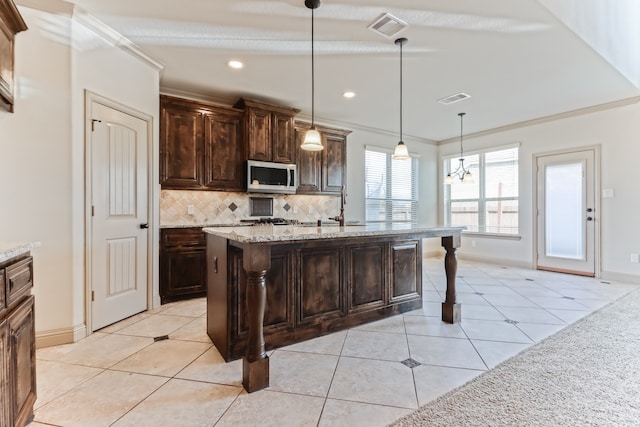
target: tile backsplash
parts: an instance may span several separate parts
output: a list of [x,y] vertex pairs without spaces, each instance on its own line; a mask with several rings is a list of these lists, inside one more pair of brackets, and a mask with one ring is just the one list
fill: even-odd
[[[320,219],[324,220],[339,214],[340,198],[331,196],[289,195],[264,195],[230,192],[206,191],[171,190],[162,190],[160,202],[160,224],[164,227],[189,225],[224,224],[236,223],[243,219],[256,218],[250,216],[249,205],[249,198],[260,197],[268,197],[273,199],[273,217],[289,219],[295,219],[301,222],[314,222]],[[189,213],[189,206],[193,206],[193,213]]]

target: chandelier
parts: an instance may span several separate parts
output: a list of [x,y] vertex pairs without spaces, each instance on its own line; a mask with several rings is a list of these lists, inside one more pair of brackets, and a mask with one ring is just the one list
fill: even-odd
[[463,117],[466,113],[462,112],[457,114],[460,118],[460,153],[459,164],[456,170],[447,174],[444,181],[445,184],[450,184],[454,183],[454,176],[458,178],[460,182],[470,183],[474,183],[475,180],[469,169],[464,167],[463,144]]

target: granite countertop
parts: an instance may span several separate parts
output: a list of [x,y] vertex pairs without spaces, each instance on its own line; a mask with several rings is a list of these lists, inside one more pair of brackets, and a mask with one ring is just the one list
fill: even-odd
[[453,234],[459,234],[466,227],[430,227],[407,224],[369,224],[367,225],[350,225],[342,227],[331,226],[287,225],[264,225],[248,227],[206,227],[202,229],[207,233],[219,236],[231,240],[244,243],[276,242],[325,239],[353,237],[366,237],[392,235],[413,234],[419,233],[429,237],[449,236]]
[[28,252],[33,249],[41,246],[41,242],[35,241],[37,242],[0,242],[0,263]]

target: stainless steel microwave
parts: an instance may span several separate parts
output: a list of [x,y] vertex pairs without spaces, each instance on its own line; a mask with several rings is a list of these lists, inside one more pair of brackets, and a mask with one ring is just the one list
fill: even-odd
[[295,164],[278,163],[249,160],[247,162],[247,191],[261,193],[276,193],[295,194],[297,189],[298,184],[297,169]]

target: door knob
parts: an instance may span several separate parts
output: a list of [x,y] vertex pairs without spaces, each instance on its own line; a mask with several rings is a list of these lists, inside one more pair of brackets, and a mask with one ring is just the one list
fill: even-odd
[[592,221],[593,219],[593,218],[589,216],[589,217],[586,218],[587,221]]
[[149,224],[147,223],[143,223],[145,224],[141,224],[139,225],[140,229],[147,229],[149,228]]

